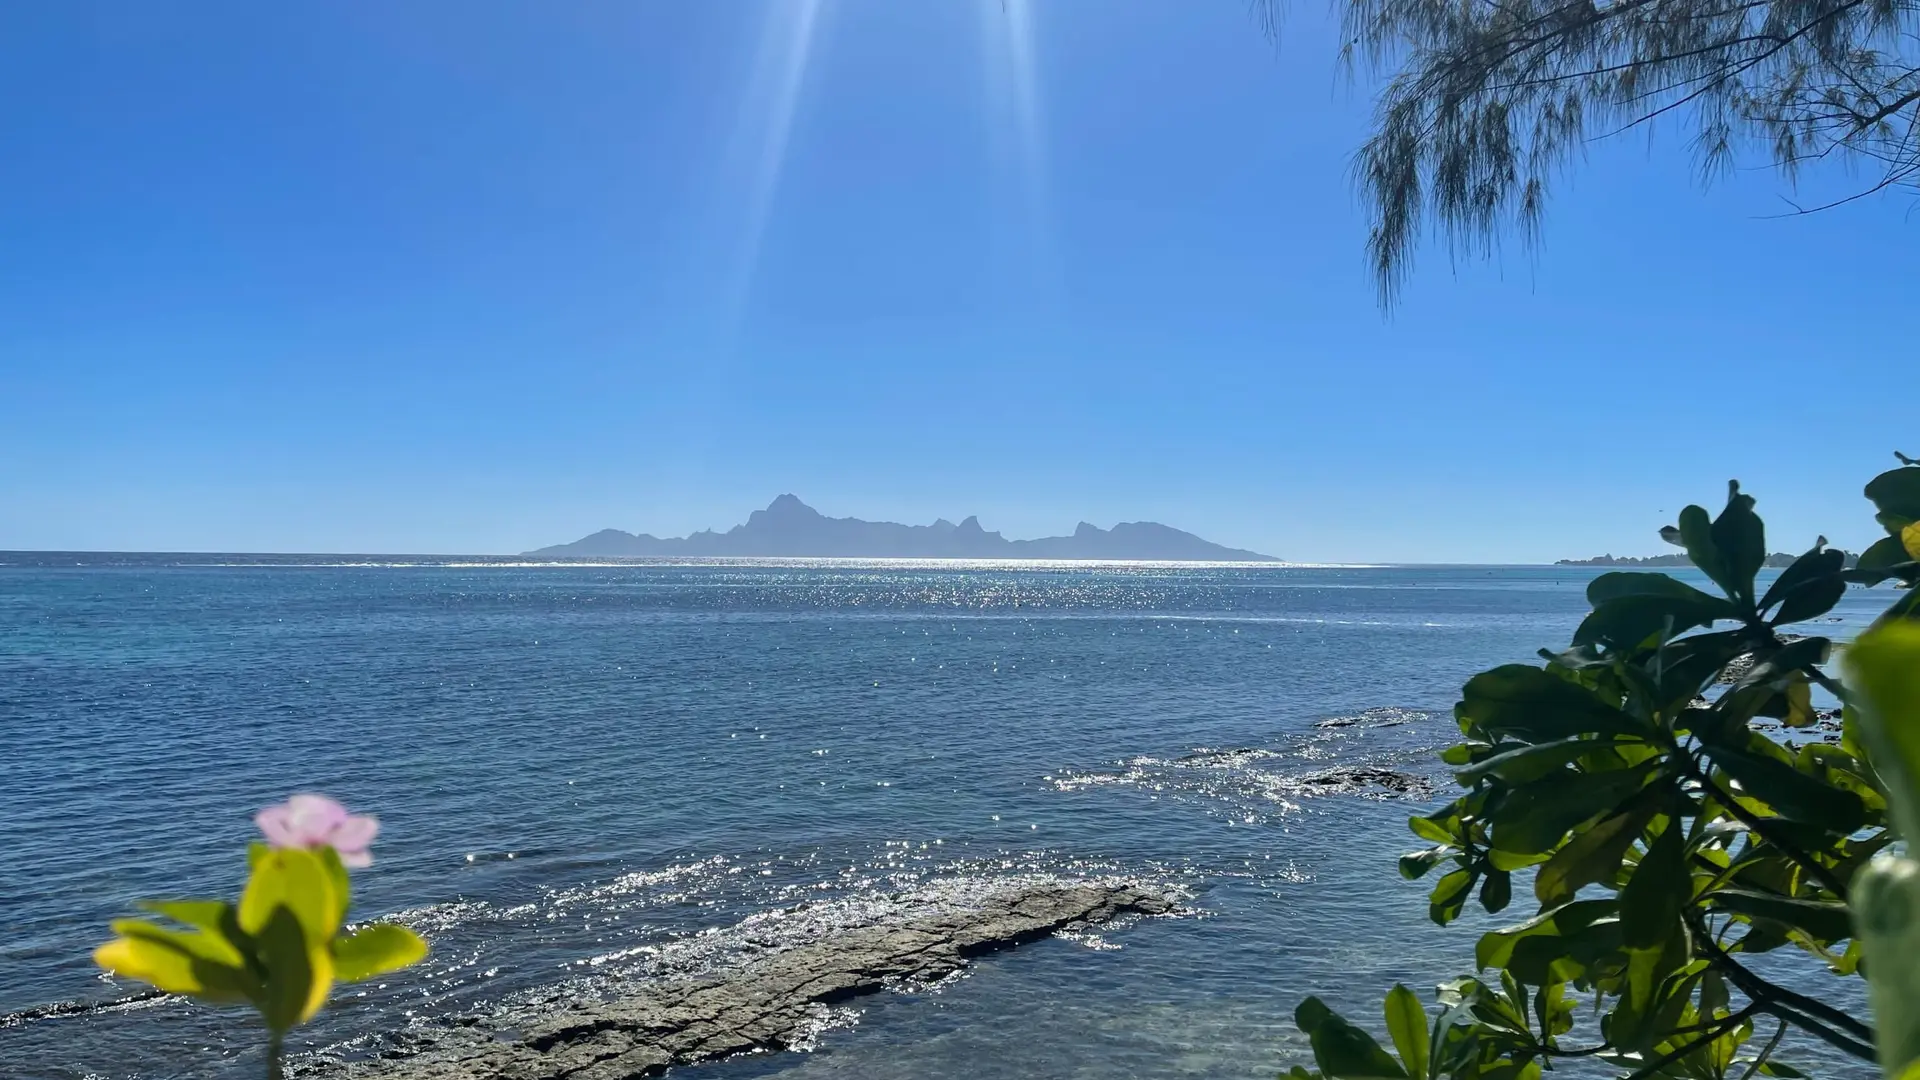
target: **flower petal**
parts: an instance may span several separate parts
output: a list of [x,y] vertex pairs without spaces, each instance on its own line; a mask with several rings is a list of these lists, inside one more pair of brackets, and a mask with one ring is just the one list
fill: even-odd
[[327,842],[329,835],[349,816],[345,808],[335,800],[321,795],[304,793],[292,796],[288,802],[292,829],[300,838],[299,843],[303,846],[313,846]]
[[342,853],[363,850],[368,847],[378,833],[379,823],[375,817],[367,815],[352,815],[336,826],[328,836],[328,842]]
[[291,808],[286,804],[277,804],[263,809],[255,815],[254,822],[271,846],[278,847],[295,847],[303,845],[294,828]]
[[373,859],[370,853],[364,849],[354,850],[336,850],[342,862],[347,867],[359,869],[372,865]]

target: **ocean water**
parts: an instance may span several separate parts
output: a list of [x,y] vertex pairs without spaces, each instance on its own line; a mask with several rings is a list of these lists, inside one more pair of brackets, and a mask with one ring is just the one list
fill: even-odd
[[[1431,756],[1455,734],[1448,712],[1466,676],[1565,642],[1583,613],[1588,570],[1565,568],[1349,568],[950,565],[823,562],[598,565],[359,558],[0,555],[0,1078],[54,1079],[256,1076],[259,1038],[238,1013],[148,997],[93,970],[86,955],[138,898],[235,891],[254,810],[302,789],[328,793],[383,820],[375,867],[356,875],[356,916],[396,915],[431,940],[429,962],[343,998],[295,1040],[300,1054],[354,1055],[378,1027],[497,1015],[542,999],[606,993],[676,972],[723,968],[771,938],[810,938],[1019,878],[1137,878],[1184,890],[1186,913],[995,954],[953,982],[870,997],[827,1015],[810,1052],[757,1055],[680,1071],[687,1077],[1258,1077],[1305,1059],[1290,1013],[1311,992],[1366,1020],[1394,980],[1422,986],[1462,973],[1475,931],[1426,924],[1423,886],[1400,881],[1392,857],[1412,845],[1403,823],[1433,797],[1315,783],[1340,766],[1375,765],[1444,781]],[[1856,589],[1822,631],[1851,634],[1886,601]]]

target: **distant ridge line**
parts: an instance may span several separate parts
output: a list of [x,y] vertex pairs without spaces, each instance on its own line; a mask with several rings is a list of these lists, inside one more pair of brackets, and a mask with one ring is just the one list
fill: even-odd
[[[1605,555],[1584,559],[1559,559],[1553,565],[1568,566],[1623,567],[1688,567],[1694,565],[1685,553],[1668,553],[1654,556],[1641,557]],[[1799,556],[1787,553],[1772,553],[1767,556],[1763,565],[1770,568],[1783,568],[1792,564]],[[1859,555],[1849,552],[1843,552],[1845,566],[1851,568],[1857,564]]]
[[813,557],[1278,562],[1273,556],[1212,543],[1195,535],[1154,522],[1122,522],[1107,530],[1082,521],[1072,535],[1010,541],[996,531],[986,531],[974,515],[956,525],[943,518],[924,526],[824,516],[792,494],[783,494],[762,510],[753,511],[747,522],[722,532],[703,530],[682,538],[664,538],[607,528],[573,542],[534,549],[524,555],[552,557],[676,557],[697,556],[800,558]]

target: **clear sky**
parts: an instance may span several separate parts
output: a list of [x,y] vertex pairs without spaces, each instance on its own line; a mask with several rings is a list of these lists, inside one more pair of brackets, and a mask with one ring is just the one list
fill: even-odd
[[142,4],[68,0],[0,5],[0,548],[509,553],[611,527],[665,534],[732,525],[783,491],[834,514],[919,522],[972,515],[1016,538],[1151,518],[1224,542],[1301,560],[1515,561],[1664,550],[1654,532],[1690,500],[1717,507],[1732,476],[1760,497],[1775,548],[1801,550],[1818,530],[1855,547],[1878,535],[1858,488],[1907,440],[1915,294],[1910,195],[1887,195],[1812,218],[1776,221],[1778,182],[1757,172],[1700,193],[1681,130],[1601,144],[1552,203],[1542,254],[1452,265],[1439,248],[1424,253],[1400,310],[1383,318],[1363,258],[1366,220],[1346,176],[1369,115],[1369,87],[1343,82],[1319,4],[1298,3],[1276,51],[1238,0],[814,0]]

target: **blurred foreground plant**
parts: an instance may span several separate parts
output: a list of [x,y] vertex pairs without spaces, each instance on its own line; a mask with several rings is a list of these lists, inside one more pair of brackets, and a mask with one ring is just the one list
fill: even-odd
[[1920,834],[1920,624],[1905,622],[1886,625],[1863,636],[1848,652],[1846,663],[1852,697],[1889,794],[1894,825],[1909,842],[1904,853],[1878,855],[1855,883],[1855,923],[1863,944],[1883,1070],[1890,1080],[1920,1078],[1920,865],[1912,857],[1911,838]]
[[344,929],[351,892],[347,866],[370,866],[369,846],[379,827],[372,817],[349,815],[337,802],[318,795],[294,795],[289,802],[263,810],[255,820],[269,842],[250,845],[250,874],[237,903],[207,899],[142,902],[139,907],[178,924],[178,928],[138,918],[113,922],[116,938],[95,951],[95,962],[115,974],[140,980],[162,990],[220,1004],[249,1003],[259,1012],[268,1032],[268,1077],[280,1078],[284,1034],[313,1017],[325,1003],[335,981],[361,981],[415,964],[426,956],[426,944],[408,928],[377,923],[357,930]]
[[[1920,868],[1896,852],[1920,824],[1920,624],[1911,622],[1920,593],[1920,468],[1907,459],[1866,486],[1887,536],[1863,553],[1855,570],[1822,539],[1763,588],[1755,579],[1768,551],[1754,501],[1734,484],[1719,516],[1690,505],[1663,535],[1720,589],[1717,596],[1660,573],[1602,573],[1586,590],[1592,609],[1565,652],[1542,651],[1544,666],[1503,665],[1469,680],[1454,713],[1466,740],[1443,753],[1466,793],[1409,826],[1431,846],[1399,860],[1409,880],[1445,866],[1430,896],[1430,918],[1445,926],[1475,897],[1489,914],[1510,906],[1517,878],[1538,903],[1532,918],[1482,935],[1475,948],[1476,975],[1441,986],[1434,1016],[1407,987],[1394,987],[1384,1011],[1393,1052],[1312,997],[1295,1012],[1320,1072],[1294,1067],[1288,1078],[1530,1080],[1557,1062],[1598,1061],[1629,1077],[1716,1080],[1803,1076],[1773,1056],[1789,1028],[1867,1062],[1878,1056],[1890,1079],[1920,1080]],[[1892,579],[1907,589],[1848,652],[1849,687],[1822,671],[1834,645],[1825,637],[1781,635],[1779,628],[1825,616],[1853,583],[1871,585]],[[1867,976],[1879,1029],[1810,988],[1820,974]],[[1817,738],[1816,685],[1845,705],[1837,738]],[[1759,718],[1778,721],[1778,738],[1762,732]],[[1749,1045],[1763,1021],[1772,1021],[1757,1049]],[[1761,973],[1751,958],[1776,951]]]

